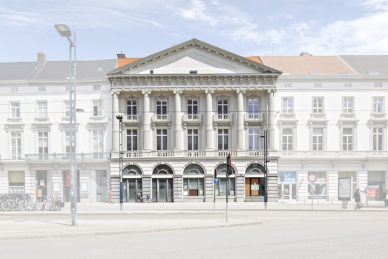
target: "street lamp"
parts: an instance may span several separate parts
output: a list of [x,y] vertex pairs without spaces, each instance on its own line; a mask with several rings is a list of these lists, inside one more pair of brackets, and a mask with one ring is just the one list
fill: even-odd
[[123,164],[123,153],[122,128],[122,121],[123,117],[122,114],[118,114],[116,117],[119,121],[119,167],[120,185],[120,210],[122,210],[123,204],[123,178],[122,174]]
[[[64,24],[53,25],[55,28],[62,37],[66,37],[70,43],[69,48],[69,110],[70,120],[69,118],[70,125],[69,129],[70,137],[70,199],[72,219],[72,226],[74,226],[76,222],[77,201],[76,174],[77,169],[76,156],[76,34],[74,31],[74,42],[71,37],[72,33],[68,26]],[[74,62],[72,59],[72,54],[74,51]]]
[[268,154],[267,137],[267,131],[264,131],[264,135],[259,137],[264,138],[264,154],[263,159],[264,157],[265,180],[265,192],[264,201],[265,209],[267,208],[267,204],[268,196],[267,192],[268,174],[267,159]]

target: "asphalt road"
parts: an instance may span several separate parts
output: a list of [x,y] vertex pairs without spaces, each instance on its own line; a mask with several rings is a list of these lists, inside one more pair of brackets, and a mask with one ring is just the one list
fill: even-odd
[[[179,231],[171,231],[133,234],[64,238],[58,238],[5,240],[0,240],[0,258],[197,258],[321,258],[387,258],[388,250],[388,213],[382,212],[361,211],[325,212],[305,212],[263,211],[261,212],[232,212],[231,218],[245,215],[263,220],[265,224],[239,227],[219,228]],[[153,220],[158,217],[174,217],[174,214],[164,215],[135,214],[130,216],[130,220],[149,218]],[[122,220],[123,215],[86,215],[82,217],[95,217],[107,220]],[[188,214],[187,217],[211,217],[210,213],[197,214]],[[15,216],[14,220],[23,219]],[[214,217],[223,216],[217,213]]]

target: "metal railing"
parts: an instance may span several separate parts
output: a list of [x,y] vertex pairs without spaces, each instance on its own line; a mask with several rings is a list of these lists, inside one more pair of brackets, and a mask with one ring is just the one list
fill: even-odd
[[[51,154],[26,154],[24,159],[26,160],[24,161],[48,161],[65,160],[69,160],[70,158],[70,154],[59,154],[53,153]],[[76,159],[81,161],[88,160],[95,160],[108,159],[110,158],[110,154],[109,152],[105,152],[103,153],[80,153],[76,154]]]
[[245,121],[264,121],[264,113],[248,113],[244,114],[244,117]]

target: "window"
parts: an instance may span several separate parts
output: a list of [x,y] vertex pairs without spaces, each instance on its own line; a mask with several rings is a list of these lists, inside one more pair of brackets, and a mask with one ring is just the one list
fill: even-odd
[[65,117],[70,117],[70,103],[71,102],[67,101],[65,103]]
[[96,101],[93,101],[93,116],[102,116],[102,101],[100,100]]
[[259,99],[257,98],[248,98],[248,113],[249,119],[258,119],[259,113]]
[[191,115],[197,115],[198,113],[198,100],[196,99],[188,99],[188,105],[187,110],[188,108],[188,114]]
[[[214,182],[215,194],[217,196],[226,196],[226,178],[219,178],[219,182],[215,183]],[[233,178],[229,178],[229,182],[228,184],[229,194],[230,196],[234,196],[235,194],[235,179]]]
[[283,128],[282,131],[282,149],[285,151],[289,151],[293,150],[293,129],[291,128]]
[[260,141],[259,129],[249,129],[249,149],[253,150],[255,149],[259,149],[259,139]]
[[321,128],[313,128],[313,151],[322,151],[323,149],[323,129]]
[[374,97],[373,102],[373,107],[374,113],[382,113],[383,109],[383,97]]
[[150,70],[150,74],[154,74],[154,70]]
[[343,150],[345,151],[349,151],[353,150],[353,129],[351,128],[343,128]]
[[11,114],[13,118],[19,118],[20,116],[20,103],[11,103]]
[[46,87],[38,87],[38,91],[41,92],[46,92]]
[[382,83],[375,83],[375,87],[382,87]]
[[157,150],[167,150],[167,129],[157,129]]
[[373,128],[373,150],[378,151],[379,151],[383,150],[383,129],[381,128]]
[[136,151],[138,150],[137,145],[138,131],[135,129],[127,129],[127,151]]
[[11,92],[18,92],[18,88],[16,87],[12,87],[11,90]]
[[198,129],[188,129],[188,150],[198,150]]
[[[66,131],[65,134],[65,150],[66,154],[69,154],[70,152],[70,131]],[[73,148],[73,153],[74,151],[74,143],[72,144]],[[74,140],[74,135],[73,138]]]
[[346,83],[345,82],[344,87],[352,87],[352,83]]
[[227,119],[228,111],[228,100],[226,99],[218,99],[217,104],[218,102],[218,118],[221,119]]
[[228,129],[218,129],[218,150],[227,150],[228,148]]
[[[322,83],[316,83],[315,82],[314,87],[322,87]],[[310,72],[310,74],[311,74],[311,73]]]
[[190,74],[197,74],[197,71],[190,71]]
[[327,185],[326,180],[326,172],[308,172],[309,176],[311,174],[315,174],[317,177],[315,190],[312,189],[309,182],[308,184],[307,182],[308,191],[308,195],[310,199],[312,194],[314,195],[314,199],[317,198],[326,198],[326,192],[327,190],[326,185]]
[[12,152],[12,160],[21,160],[21,133],[19,132],[12,132],[11,134]]
[[204,196],[204,179],[202,178],[184,178],[183,181],[183,195],[186,196]]
[[385,175],[385,171],[368,171],[368,183],[369,191],[368,200],[382,200],[385,198],[384,191],[386,189],[385,180],[386,182]]
[[23,171],[9,171],[8,174],[8,193],[25,193],[25,172]]
[[129,120],[137,120],[137,100],[127,100],[127,116]]
[[93,133],[93,153],[102,153],[103,151],[103,131],[101,130],[94,130]]
[[101,85],[93,85],[93,90],[96,91],[100,91],[101,89]]
[[292,84],[290,83],[284,83],[284,87],[289,88],[293,87],[292,86]]
[[323,113],[323,98],[319,97],[314,97],[313,100],[313,113]]
[[343,113],[353,113],[353,98],[351,97],[344,97],[343,100]]
[[47,102],[38,102],[37,104],[38,108],[38,112],[37,116],[40,117],[47,117]]
[[293,113],[293,98],[289,97],[284,97],[283,100],[282,106],[283,104],[282,112],[285,113]]
[[38,132],[38,148],[39,154],[48,154],[48,132]]
[[157,100],[157,115],[166,115],[167,113],[167,100]]

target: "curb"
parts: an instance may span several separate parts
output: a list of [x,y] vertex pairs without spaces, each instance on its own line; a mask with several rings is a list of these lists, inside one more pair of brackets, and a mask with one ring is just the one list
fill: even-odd
[[227,227],[249,226],[252,225],[262,225],[264,222],[258,221],[256,222],[242,223],[222,224],[210,226],[175,227],[171,228],[146,229],[128,230],[123,230],[101,231],[79,232],[69,232],[47,233],[36,233],[20,234],[0,235],[0,240],[19,239],[24,239],[47,238],[62,238],[71,237],[94,236],[108,235],[125,234],[134,234],[154,232],[174,231],[183,230],[192,230],[207,229]]

